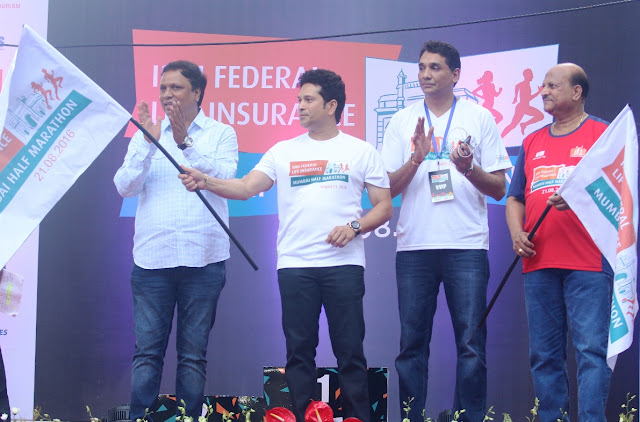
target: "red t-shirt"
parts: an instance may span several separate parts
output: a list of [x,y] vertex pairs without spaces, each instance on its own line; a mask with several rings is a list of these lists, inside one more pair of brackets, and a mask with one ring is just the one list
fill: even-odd
[[[560,186],[607,127],[607,123],[590,115],[575,131],[562,136],[553,136],[549,125],[529,135],[524,141],[509,194],[525,200],[525,231],[530,232],[546,207],[546,201]],[[539,227],[532,241],[535,246],[536,255],[523,261],[523,273],[546,268],[555,268],[591,271],[602,271],[602,255],[584,227],[572,210],[560,211],[552,208]],[[519,193],[518,185],[525,188]],[[524,152],[524,161],[520,161]]]

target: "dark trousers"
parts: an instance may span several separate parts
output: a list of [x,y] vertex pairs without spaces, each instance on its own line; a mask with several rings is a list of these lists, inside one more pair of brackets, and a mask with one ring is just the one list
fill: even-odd
[[356,417],[365,422],[370,422],[370,412],[367,375],[367,365],[363,350],[363,343],[365,332],[363,312],[364,280],[364,268],[356,265],[310,268],[289,268],[277,270],[282,304],[282,320],[287,352],[286,375],[296,417],[298,422],[304,421],[304,413],[316,391],[317,378],[315,362],[321,307],[325,307],[333,353],[337,360],[339,381],[342,400],[344,417]]

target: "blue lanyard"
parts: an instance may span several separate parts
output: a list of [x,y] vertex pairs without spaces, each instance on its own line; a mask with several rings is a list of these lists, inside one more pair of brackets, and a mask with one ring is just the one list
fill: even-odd
[[[454,96],[453,104],[451,109],[450,114],[441,145],[444,146],[448,135],[448,133],[457,102],[457,98]],[[437,159],[437,164],[439,168],[439,161],[442,156],[442,151],[438,152],[438,147],[434,133],[432,136],[432,143]],[[429,127],[433,126],[432,125],[428,108],[426,102],[423,102],[427,119]]]

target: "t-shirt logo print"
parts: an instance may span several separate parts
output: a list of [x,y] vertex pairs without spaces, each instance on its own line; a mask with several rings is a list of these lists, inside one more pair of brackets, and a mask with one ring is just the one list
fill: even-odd
[[344,163],[330,162],[327,160],[314,160],[310,161],[298,161],[290,162],[291,187],[331,181],[334,182],[338,181],[348,183],[349,163]]
[[574,158],[575,157],[582,157],[586,154],[587,150],[587,149],[582,146],[576,146],[570,150],[570,157]]

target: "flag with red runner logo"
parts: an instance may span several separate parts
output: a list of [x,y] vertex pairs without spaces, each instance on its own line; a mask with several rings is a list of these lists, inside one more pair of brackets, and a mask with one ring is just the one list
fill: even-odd
[[51,209],[124,126],[132,116],[96,84],[35,32],[25,24],[13,64],[0,95],[0,230],[2,237],[0,244],[0,268],[2,268]]
[[638,220],[637,184],[638,172],[638,137],[633,114],[628,104],[606,130],[579,163],[558,191],[576,214],[614,271],[614,279],[607,359],[609,366],[613,369],[618,354],[629,348],[633,339],[634,318],[638,310],[636,289],[637,281],[637,255],[636,251]]

